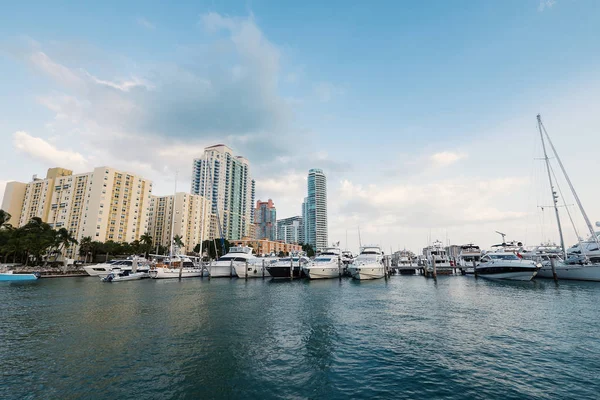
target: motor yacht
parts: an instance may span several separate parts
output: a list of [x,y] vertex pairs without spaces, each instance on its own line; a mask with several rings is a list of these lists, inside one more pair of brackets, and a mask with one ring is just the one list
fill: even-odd
[[282,258],[276,262],[266,267],[271,277],[276,278],[300,278],[307,277],[303,269],[311,264],[311,259],[303,255],[293,255],[290,257]]
[[371,245],[362,247],[359,254],[351,265],[348,266],[348,270],[352,278],[359,280],[367,280],[385,278],[385,268],[383,264],[383,253],[380,247],[375,245]]
[[106,277],[113,269],[117,268],[123,271],[132,271],[134,262],[134,259],[137,263],[137,272],[149,272],[151,265],[151,263],[143,257],[133,256],[123,260],[112,260],[106,263],[85,266],[84,269],[90,276]]
[[14,271],[6,271],[4,272],[0,272],[0,281],[9,281],[13,282],[24,281],[34,281],[36,280],[40,277],[40,273],[22,274],[14,273]]
[[199,277],[208,276],[208,272],[196,258],[180,255],[176,255],[171,257],[166,257],[150,268],[149,272],[150,278],[157,279],[182,278]]
[[[230,247],[228,253],[223,256],[216,261],[211,262],[208,267],[209,271],[211,277],[230,277],[237,276],[242,278],[249,277],[247,278],[261,277],[263,276],[262,265],[262,259],[257,258],[253,253],[253,249],[251,247],[243,246],[236,246],[234,247]],[[264,274],[267,278],[269,276],[268,272],[265,270]],[[265,261],[265,267],[267,264]]]
[[514,252],[506,251],[499,251],[497,252],[489,252],[482,256],[479,263],[476,267],[476,275],[483,278],[505,280],[528,281],[534,278],[542,266],[541,264],[531,260],[526,260],[518,256]]
[[148,272],[135,272],[127,270],[121,270],[118,268],[113,268],[111,272],[106,276],[101,278],[102,281],[111,283],[114,282],[120,282],[127,281],[138,280],[150,277]]
[[342,251],[341,258],[343,264],[346,265],[353,263],[354,257],[351,251],[347,250],[343,250],[345,251]]
[[343,271],[343,263],[342,259],[343,255],[339,248],[326,248],[311,263],[307,263],[303,268],[304,274],[310,279],[327,279],[339,277]]

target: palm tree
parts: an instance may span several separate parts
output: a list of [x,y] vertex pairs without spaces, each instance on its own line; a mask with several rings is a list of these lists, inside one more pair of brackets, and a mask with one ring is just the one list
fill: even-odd
[[173,240],[174,241],[174,245],[178,247],[179,248],[183,248],[184,246],[184,242],[183,244],[182,237],[180,235],[176,235]]
[[150,232],[147,232],[140,236],[140,241],[142,244],[142,248],[145,254],[145,258],[148,258],[149,252],[152,246],[153,242],[152,237],[149,233]]
[[79,252],[80,256],[84,254],[84,263],[87,263],[87,258],[89,253],[92,252],[93,248],[92,243],[92,238],[88,236],[81,238]]

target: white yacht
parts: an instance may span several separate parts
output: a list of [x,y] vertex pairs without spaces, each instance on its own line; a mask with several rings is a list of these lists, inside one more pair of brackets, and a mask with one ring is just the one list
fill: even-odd
[[522,259],[512,252],[508,251],[499,251],[497,252],[491,252],[487,253],[481,257],[479,265],[476,266],[476,272],[479,277],[491,279],[525,281],[529,281],[535,277],[542,265],[534,261]]
[[[587,240],[579,242],[571,247],[567,250],[567,256],[586,256],[593,261],[600,261],[600,247],[598,244],[600,241],[600,232],[594,232],[595,236],[590,236]],[[596,226],[600,225],[600,223],[596,221]]]
[[311,262],[302,267],[305,274],[309,279],[327,279],[339,277],[342,272],[342,258],[343,254],[339,248],[331,247],[333,248],[326,248]]
[[150,277],[148,271],[142,272],[136,271],[136,272],[124,270],[118,268],[114,268],[107,276],[100,278],[104,282],[121,282],[125,281],[138,280]]
[[[578,258],[570,258],[565,261],[558,258],[555,259],[555,270],[558,279],[569,280],[594,281],[600,282],[600,264],[596,263],[589,263],[589,261],[583,257]],[[542,267],[539,271],[537,277],[552,279],[553,275],[552,267],[549,259],[542,260]]]
[[353,262],[354,258],[354,257],[351,251],[347,250],[343,250],[345,251],[342,251],[341,259],[344,265],[347,265]]
[[357,256],[352,264],[348,266],[348,270],[353,278],[359,280],[381,279],[385,277],[385,268],[383,264],[383,253],[380,247],[375,245],[367,246],[362,247],[359,255]]
[[433,271],[433,264],[434,262],[438,273],[444,273],[441,271],[449,271],[453,267],[445,249],[442,242],[436,239],[433,244],[423,249],[423,254],[428,264],[427,268],[429,271]]
[[[228,253],[223,256],[216,261],[210,263],[209,268],[210,277],[228,277],[237,276],[241,278],[263,277],[262,260],[253,255],[253,248],[244,246],[236,246],[230,247]],[[270,276],[266,269],[264,273],[265,278]],[[265,268],[269,264],[265,262]]]
[[193,258],[187,256],[178,255],[166,258],[152,267],[149,271],[150,278],[156,279],[184,278],[208,276],[208,271],[202,266],[200,262],[194,262]]
[[477,263],[480,259],[482,254],[480,247],[470,243],[471,244],[462,245],[461,248],[458,259],[459,266],[464,267],[473,267],[473,260]]
[[112,272],[115,268],[121,271],[126,271],[131,272],[133,268],[134,260],[137,262],[137,271],[142,272],[148,272],[151,266],[151,265],[146,258],[134,256],[123,260],[112,260],[106,263],[85,266],[84,269],[90,276],[94,276],[105,277]]

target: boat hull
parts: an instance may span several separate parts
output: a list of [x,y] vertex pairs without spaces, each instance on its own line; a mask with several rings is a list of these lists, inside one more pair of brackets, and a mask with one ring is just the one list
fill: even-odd
[[199,268],[183,268],[181,271],[177,268],[173,269],[169,268],[158,267],[150,270],[149,274],[151,279],[161,279],[186,278],[208,276],[207,271]]
[[223,264],[216,263],[209,266],[209,273],[211,278],[227,277],[227,278],[236,276],[235,263],[233,266],[229,263]]
[[377,262],[373,264],[368,264],[353,266],[350,270],[351,275],[353,279],[360,280],[367,280],[380,279],[385,277],[385,271],[383,266]]
[[14,281],[12,282],[21,281],[34,281],[38,279],[38,276],[35,274],[22,274],[4,273],[0,273],[0,281]]
[[110,275],[100,279],[104,282],[120,282],[138,280],[149,278],[149,273],[145,272],[138,272],[127,275],[121,276],[118,276],[120,275],[115,276],[110,279],[109,278]]
[[234,269],[235,273],[239,278],[255,278],[272,277],[266,268],[264,266],[264,276],[263,273],[263,269],[262,265],[256,265],[248,264],[248,267],[244,264],[240,264],[238,265],[234,265]]
[[[290,278],[290,266],[271,266],[266,268],[270,274],[272,278]],[[293,266],[293,271],[292,278],[301,278],[305,276],[301,268],[297,266]]]
[[312,265],[314,266],[303,268],[304,273],[307,277],[312,280],[317,279],[329,279],[336,278],[340,276],[340,271],[339,267],[335,266],[316,266]]
[[[558,279],[569,280],[594,281],[600,282],[600,265],[570,265],[561,263],[557,263],[555,268]],[[537,277],[549,279],[553,279],[552,269],[550,265],[546,265],[538,272]]]

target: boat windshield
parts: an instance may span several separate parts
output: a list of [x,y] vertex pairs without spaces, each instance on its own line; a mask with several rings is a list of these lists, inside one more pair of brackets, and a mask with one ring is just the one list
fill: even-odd
[[488,256],[492,259],[509,260],[520,260],[518,259],[520,258],[513,254],[491,254]]
[[[282,259],[278,260],[281,262],[290,262],[290,258],[284,258]],[[296,262],[300,259],[298,258],[293,258],[293,261]]]
[[361,253],[362,254],[368,254],[375,255],[379,254],[379,252],[375,250],[366,250]]
[[244,257],[237,257],[234,255],[227,254],[219,259],[218,261],[225,261],[244,262],[248,260],[248,259]]
[[329,262],[333,259],[330,258],[320,257],[313,260],[316,262]]

